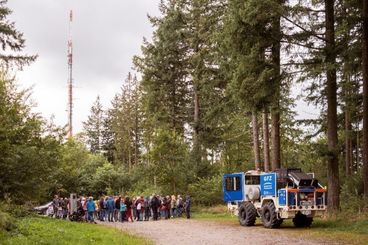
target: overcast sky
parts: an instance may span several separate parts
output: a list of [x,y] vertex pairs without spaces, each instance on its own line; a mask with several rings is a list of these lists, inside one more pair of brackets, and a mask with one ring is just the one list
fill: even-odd
[[82,128],[82,121],[86,121],[91,105],[99,94],[105,109],[109,106],[114,94],[118,92],[127,74],[131,69],[133,56],[141,53],[140,48],[144,36],[150,38],[153,30],[147,18],[147,14],[155,16],[159,15],[158,6],[160,0],[31,0],[9,0],[8,5],[13,11],[10,20],[15,21],[17,30],[23,32],[26,40],[26,46],[25,53],[39,55],[37,61],[17,74],[18,82],[24,87],[33,87],[33,98],[37,104],[36,112],[41,112],[46,119],[54,115],[56,124],[63,126],[67,123],[67,46],[69,22],[69,12],[72,8],[74,14],[72,31],[73,35],[74,56],[73,65],[75,87],[74,94],[74,132],[80,132]]

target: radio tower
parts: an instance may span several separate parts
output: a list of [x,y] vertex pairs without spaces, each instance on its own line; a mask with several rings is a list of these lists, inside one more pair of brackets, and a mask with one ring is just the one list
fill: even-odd
[[72,32],[72,28],[73,14],[72,10],[70,10],[69,23],[69,28],[68,49],[68,55],[67,53],[68,60],[68,76],[69,74],[68,82],[68,138],[71,138],[73,135],[73,75],[72,71],[73,57],[73,51]]

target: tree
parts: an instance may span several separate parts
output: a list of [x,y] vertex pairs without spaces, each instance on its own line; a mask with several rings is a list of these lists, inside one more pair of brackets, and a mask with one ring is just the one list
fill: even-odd
[[172,130],[160,129],[157,133],[157,135],[154,140],[153,145],[149,153],[152,160],[152,171],[156,177],[157,184],[162,187],[164,192],[165,191],[168,193],[177,193],[181,191],[185,191],[189,182],[186,178],[191,176],[191,174],[188,174],[191,170],[186,167],[186,164],[188,160],[188,148],[184,141],[182,137]]
[[362,51],[362,55],[363,85],[363,174],[364,192],[364,196],[368,199],[368,0],[363,0],[363,10],[362,14],[363,20],[363,40]]
[[[184,126],[188,119],[188,106],[190,102],[188,83],[186,79],[187,73],[186,53],[187,47],[184,41],[184,30],[185,26],[184,17],[180,1],[170,1],[166,4],[163,0],[160,5],[160,9],[162,16],[161,18],[150,17],[150,21],[156,29],[153,34],[152,43],[150,43],[145,40],[142,48],[143,57],[134,57],[134,64],[138,71],[142,72],[142,80],[143,106],[147,125],[152,125],[153,129],[162,128],[171,128],[176,130],[179,134],[184,135]],[[149,132],[154,134],[154,129]]]
[[337,127],[337,93],[336,70],[335,66],[336,62],[335,32],[334,1],[332,0],[325,0],[325,8],[326,42],[325,47],[326,55],[325,59],[327,64],[326,77],[327,113],[327,132],[329,156],[328,161],[328,184],[329,188],[328,197],[329,209],[333,212],[338,211],[339,207],[339,168],[337,144],[338,144]]
[[[279,1],[262,1],[248,0],[246,1],[230,0],[227,13],[225,17],[223,41],[224,53],[228,53],[224,68],[228,71],[231,82],[229,85],[229,93],[233,95],[235,100],[239,102],[245,112],[257,113],[263,110],[272,108],[272,169],[278,168],[280,164],[279,112],[280,114],[279,104],[281,80],[280,71],[280,17],[281,7]],[[267,9],[276,9],[273,12],[267,11]],[[253,136],[254,140],[257,140],[257,136]],[[256,142],[252,143],[257,146]],[[255,155],[255,159],[259,158]]]
[[129,73],[121,89],[121,93],[115,96],[112,102],[113,108],[109,110],[110,122],[106,121],[108,127],[105,132],[114,139],[110,139],[110,144],[114,144],[115,158],[115,162],[126,166],[130,171],[133,165],[138,165],[140,158],[141,142],[140,138],[141,134],[141,124],[142,120],[141,109],[141,97],[140,86],[136,77]]
[[35,60],[37,56],[30,56],[26,55],[18,54],[20,52],[24,49],[25,45],[25,40],[22,33],[15,29],[15,23],[7,20],[7,16],[13,12],[6,6],[7,0],[0,0],[0,37],[1,49],[3,52],[0,56],[0,62],[2,67],[11,67],[12,65],[16,65],[21,68],[25,65],[29,64]]
[[86,122],[83,122],[84,132],[85,132],[86,142],[89,148],[92,153],[100,153],[102,149],[102,141],[103,123],[104,119],[103,117],[104,111],[103,113],[102,105],[100,102],[100,98],[101,97],[97,96],[96,100],[91,108],[90,113]]
[[42,118],[37,114],[32,112],[32,105],[30,101],[30,90],[19,90],[15,81],[2,71],[0,73],[0,160],[0,200],[9,199],[13,200],[13,202],[22,204],[26,201],[36,201],[44,198],[47,194],[48,187],[53,181],[50,177],[57,168],[58,164],[58,154],[61,137],[54,127],[50,133],[46,129],[46,124]]

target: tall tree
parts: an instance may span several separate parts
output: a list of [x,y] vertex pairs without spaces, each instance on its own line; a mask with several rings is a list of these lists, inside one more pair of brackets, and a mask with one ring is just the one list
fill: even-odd
[[281,165],[281,155],[280,122],[280,115],[281,111],[280,107],[281,87],[281,49],[282,32],[281,29],[281,7],[285,0],[276,0],[275,5],[278,9],[272,18],[272,29],[271,33],[273,40],[271,50],[271,57],[273,68],[273,73],[274,73],[272,77],[275,91],[273,98],[273,102],[271,108],[271,117],[272,125],[271,130],[272,150],[271,161],[272,170],[279,169]]
[[87,145],[91,152],[96,153],[100,153],[102,149],[102,141],[103,123],[104,119],[103,117],[104,113],[101,102],[100,103],[100,98],[98,95],[90,110],[90,114],[86,122],[83,122],[83,124],[86,140]]
[[364,196],[368,199],[368,0],[363,0],[363,15],[362,13],[363,21],[363,38],[362,55],[363,85],[363,172],[364,192]]
[[111,118],[111,122],[107,122],[110,128],[108,133],[114,137],[112,141],[113,141],[115,154],[114,155],[114,161],[125,166],[131,171],[133,166],[138,164],[140,159],[141,145],[140,134],[141,136],[141,125],[142,119],[140,102],[141,98],[140,86],[137,78],[130,73],[129,72],[121,89],[121,93],[116,94],[112,102],[113,107],[107,112]]
[[329,153],[327,169],[328,169],[328,184],[329,188],[328,197],[329,208],[333,213],[339,210],[339,193],[340,189],[339,182],[339,172],[338,151],[337,146],[338,142],[337,129],[337,91],[336,70],[335,66],[336,62],[335,31],[335,21],[334,0],[325,0],[325,24],[326,32],[325,36],[326,40],[325,49],[326,54],[325,58],[327,66],[326,86],[327,106],[327,131],[328,149]]
[[[151,43],[145,40],[142,46],[142,57],[136,56],[134,59],[134,64],[138,71],[142,73],[142,82],[143,104],[146,120],[149,120],[154,129],[163,128],[175,129],[180,135],[184,135],[184,126],[188,121],[188,107],[190,103],[189,88],[187,79],[187,65],[186,54],[187,46],[184,40],[185,20],[181,1],[170,1],[167,3],[163,0],[160,4],[160,10],[163,17],[150,17],[150,21],[156,29],[153,34]],[[152,135],[155,130],[151,130]]]

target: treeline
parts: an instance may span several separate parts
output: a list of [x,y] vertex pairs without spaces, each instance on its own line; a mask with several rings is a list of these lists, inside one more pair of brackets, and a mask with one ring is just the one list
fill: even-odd
[[[167,0],[160,3],[161,17],[148,17],[154,29],[152,41],[143,40],[142,55],[134,57],[134,66],[139,78],[129,73],[120,93],[113,98],[111,108],[104,111],[97,100],[85,125],[85,139],[91,151],[101,153],[115,165],[124,166],[131,174],[138,169],[138,186],[174,192],[190,191],[190,187],[202,188],[201,195],[219,185],[221,173],[229,171],[243,171],[251,168],[273,170],[282,167],[301,167],[306,171],[313,171],[329,189],[328,200],[330,211],[337,211],[340,207],[340,194],[359,201],[362,195],[368,197],[368,130],[367,24],[367,1],[349,0],[302,1],[264,0]],[[304,91],[299,97],[317,108],[318,119],[309,120],[295,120],[295,89]]]

